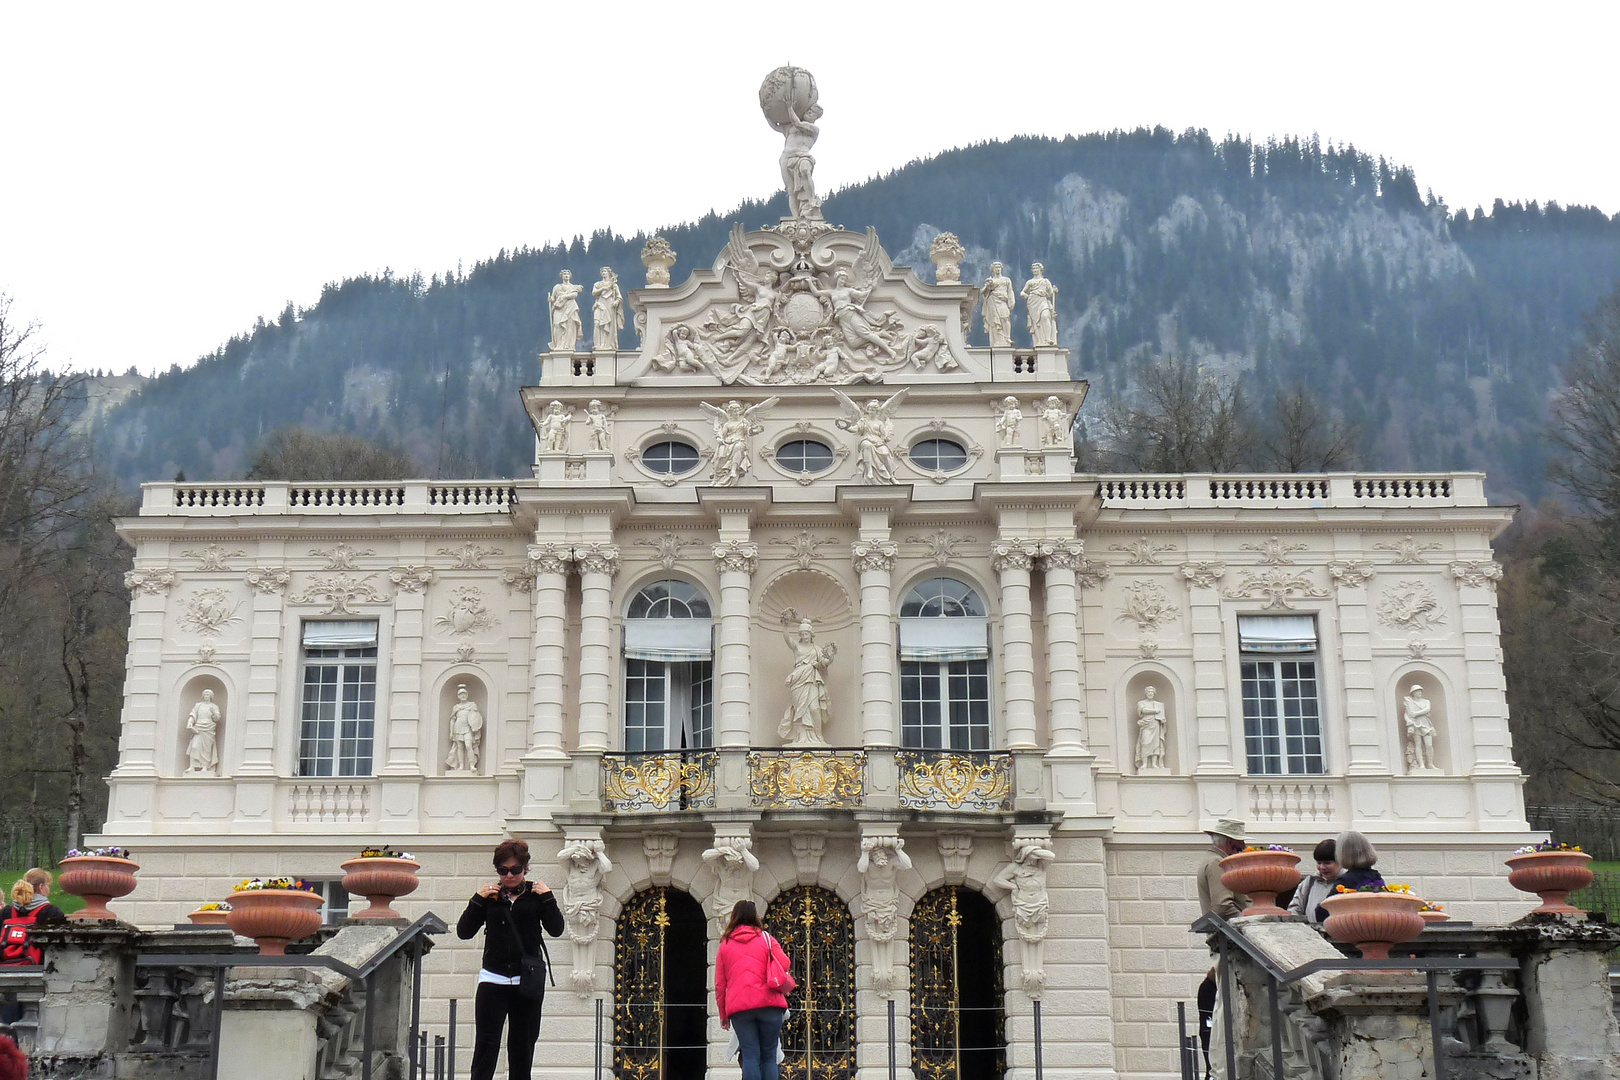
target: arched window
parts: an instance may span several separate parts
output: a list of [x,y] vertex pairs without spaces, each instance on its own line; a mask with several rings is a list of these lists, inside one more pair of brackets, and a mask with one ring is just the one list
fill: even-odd
[[905,593],[900,610],[902,737],[905,747],[966,751],[990,749],[990,717],[988,623],[984,602],[972,587],[954,578],[940,577],[922,581]]
[[709,602],[702,592],[690,583],[672,579],[647,584],[630,599],[624,624],[625,689],[624,751],[635,753],[713,746],[713,624]]

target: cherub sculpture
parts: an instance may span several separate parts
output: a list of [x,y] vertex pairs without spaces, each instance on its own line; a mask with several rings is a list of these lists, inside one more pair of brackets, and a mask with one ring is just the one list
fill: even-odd
[[611,449],[610,421],[617,411],[617,406],[607,407],[599,399],[593,399],[586,405],[585,418],[590,450],[594,452],[605,452]]
[[996,415],[995,429],[999,437],[999,445],[1003,448],[1012,448],[1021,446],[1021,427],[1023,420],[1023,414],[1017,398],[1013,396],[1007,396],[998,402],[992,402],[991,406]]
[[846,411],[846,416],[835,421],[835,425],[857,437],[856,467],[867,484],[891,484],[897,482],[896,471],[897,457],[890,445],[894,436],[892,412],[906,396],[907,389],[903,388],[884,401],[873,399],[860,406],[843,392],[833,387],[833,392]]
[[540,420],[539,429],[542,452],[567,454],[569,449],[569,433],[574,411],[573,407],[564,405],[555,399],[547,407]]
[[737,400],[728,401],[723,408],[707,402],[699,402],[699,407],[712,418],[716,443],[714,481],[715,486],[729,486],[738,484],[751,469],[750,439],[765,430],[758,419],[781,399],[773,396],[746,408]]
[[696,339],[690,326],[681,324],[672,328],[666,337],[662,347],[652,360],[653,367],[661,372],[677,374],[712,374],[709,351],[706,345]]
[[1066,447],[1072,444],[1072,427],[1067,406],[1061,397],[1053,395],[1047,397],[1040,407],[1041,444],[1044,447]]

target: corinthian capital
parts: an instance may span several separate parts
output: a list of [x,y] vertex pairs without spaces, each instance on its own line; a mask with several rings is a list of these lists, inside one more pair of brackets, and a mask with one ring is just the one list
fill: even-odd
[[1041,568],[1045,570],[1074,570],[1084,563],[1084,542],[1078,538],[1064,540],[1044,540],[1040,542],[1038,552]]
[[598,573],[612,577],[618,569],[620,558],[620,550],[617,545],[602,543],[592,543],[573,546],[572,550],[573,560],[577,565],[581,574]]
[[994,570],[999,574],[1012,570],[1028,572],[1032,567],[1035,557],[1038,553],[1038,544],[1030,540],[1019,538],[1001,538],[991,543],[991,560]]
[[875,541],[857,541],[852,545],[851,552],[855,568],[859,574],[871,571],[890,572],[898,553],[898,544],[889,540],[877,540]]
[[572,548],[563,544],[548,543],[528,545],[527,553],[527,569],[531,577],[541,574],[567,574],[569,564],[574,558]]
[[752,575],[755,571],[758,554],[758,544],[734,539],[717,543],[713,546],[712,553],[721,572],[739,572]]

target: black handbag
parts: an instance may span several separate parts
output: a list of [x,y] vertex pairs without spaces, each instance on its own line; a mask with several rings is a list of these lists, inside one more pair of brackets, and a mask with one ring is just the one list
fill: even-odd
[[550,972],[549,953],[545,944],[543,927],[539,931],[539,944],[542,955],[529,952],[525,947],[521,936],[511,918],[509,908],[503,921],[520,949],[520,980],[518,988],[519,995],[530,1000],[543,998],[548,978],[554,987],[556,982]]

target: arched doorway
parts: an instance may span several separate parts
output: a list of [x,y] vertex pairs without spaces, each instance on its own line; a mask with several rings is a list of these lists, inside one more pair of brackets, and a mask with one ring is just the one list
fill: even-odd
[[701,906],[687,893],[676,888],[656,887],[635,894],[623,907],[615,929],[614,1068],[619,1080],[699,1080],[706,1074],[707,966],[707,920]]
[[792,961],[792,973],[798,985],[789,1002],[791,1012],[782,1034],[784,1057],[780,1069],[783,1080],[846,1080],[855,1073],[855,973],[853,920],[846,905],[834,892],[815,886],[798,886],[782,892],[768,906],[765,917],[767,928],[779,941]]
[[910,922],[912,1072],[921,1080],[1000,1080],[1006,1070],[1002,943],[1002,924],[992,904],[980,893],[962,887],[948,886],[926,893],[914,908]]

